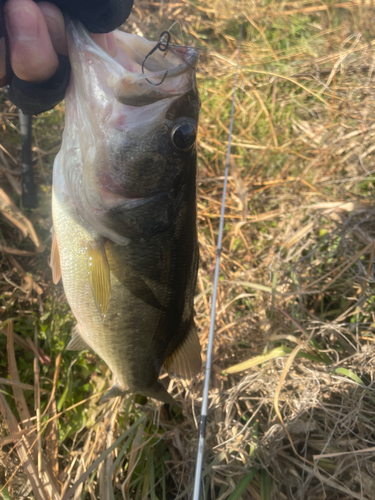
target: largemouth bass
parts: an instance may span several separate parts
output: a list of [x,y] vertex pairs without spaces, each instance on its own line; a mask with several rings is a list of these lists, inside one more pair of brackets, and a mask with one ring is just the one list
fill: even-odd
[[169,47],[167,51],[156,50],[150,54],[156,44],[138,36],[116,31],[117,56],[113,59],[95,43],[81,24],[70,21],[68,25],[69,52],[72,69],[72,79],[66,97],[66,117],[61,150],[55,159],[53,175],[53,209],[54,235],[51,258],[54,282],[58,281],[61,275],[66,296],[77,322],[74,334],[67,348],[77,350],[89,347],[107,363],[118,382],[108,394],[108,398],[132,391],[168,403],[175,402],[158,380],[162,365],[169,372],[185,378],[193,377],[201,368],[200,346],[194,321],[194,297],[198,266],[198,250],[196,220],[196,139],[200,102],[195,79],[196,50],[190,47]]

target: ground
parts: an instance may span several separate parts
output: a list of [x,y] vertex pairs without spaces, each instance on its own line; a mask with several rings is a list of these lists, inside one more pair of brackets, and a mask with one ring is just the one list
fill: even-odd
[[[196,299],[196,318],[205,362],[207,346],[216,246],[240,23],[243,27],[219,287],[204,467],[202,499],[373,499],[375,482],[374,389],[375,357],[374,197],[375,73],[375,12],[372,1],[251,1],[152,2],[138,1],[124,29],[157,40],[160,32],[170,27],[174,43],[195,45],[201,53],[197,76],[202,102],[198,144],[198,221],[201,258]],[[197,430],[203,387],[203,372],[192,381],[169,380],[169,390],[182,405],[182,411],[169,411],[155,402],[135,396],[98,406],[99,396],[112,384],[107,366],[91,352],[79,354],[65,351],[74,322],[61,285],[54,286],[48,262],[51,243],[51,180],[53,159],[60,146],[64,114],[63,104],[33,120],[35,178],[39,192],[39,207],[34,210],[11,208],[6,194],[20,207],[20,140],[17,111],[3,96],[0,120],[0,181],[3,192],[1,201],[1,296],[0,377],[7,395],[0,403],[0,491],[4,498],[63,498],[64,491],[76,484],[75,499],[186,499],[191,492],[197,448]],[[29,443],[35,443],[33,454],[28,452]],[[38,363],[33,359],[38,346]]]

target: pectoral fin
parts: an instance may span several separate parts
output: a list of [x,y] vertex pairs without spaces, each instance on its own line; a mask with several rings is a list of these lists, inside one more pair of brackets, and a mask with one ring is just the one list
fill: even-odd
[[100,314],[102,319],[104,319],[108,310],[110,301],[111,293],[110,270],[103,242],[99,240],[100,241],[92,241],[88,242],[86,247],[87,255],[87,262],[90,286],[91,288],[96,306]]
[[169,358],[166,359],[164,366],[168,373],[177,375],[185,379],[193,378],[201,369],[201,349],[195,324],[193,322],[188,333],[182,342]]
[[61,277],[60,256],[58,247],[56,234],[53,235],[51,250],[51,253],[50,264],[52,271],[52,279],[54,284],[58,283]]

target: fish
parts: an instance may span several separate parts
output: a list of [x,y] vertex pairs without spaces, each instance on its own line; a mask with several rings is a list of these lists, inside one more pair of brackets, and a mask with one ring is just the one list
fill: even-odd
[[137,393],[170,404],[176,402],[158,379],[163,366],[168,373],[185,379],[194,377],[201,370],[201,350],[195,322],[194,300],[199,262],[196,204],[197,152],[196,143],[200,106],[200,100],[196,80],[197,51],[191,47],[169,45],[166,50],[158,50],[155,43],[137,35],[116,31],[117,56],[112,57],[96,44],[81,23],[70,20],[66,23],[72,74],[65,101],[65,126],[60,150],[55,159],[53,170],[52,207],[54,233],[51,252],[52,277],[56,284],[61,277],[66,297],[77,322],[67,349],[74,350],[90,349],[103,359],[111,370],[117,382],[102,400],[130,393]]

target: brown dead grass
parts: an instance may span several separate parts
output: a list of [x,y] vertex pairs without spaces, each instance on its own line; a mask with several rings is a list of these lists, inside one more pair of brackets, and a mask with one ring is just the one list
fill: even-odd
[[[204,354],[207,346],[213,274],[234,72],[238,24],[243,21],[245,30],[242,47],[223,247],[206,444],[205,464],[215,464],[206,476],[212,499],[227,499],[241,479],[253,467],[267,472],[257,474],[240,498],[311,499],[374,498],[375,475],[374,400],[375,337],[373,256],[375,235],[373,194],[375,175],[374,7],[370,1],[331,3],[298,0],[294,2],[240,2],[205,0],[196,6],[188,2],[138,2],[126,28],[156,39],[159,32],[178,20],[172,31],[177,42],[194,44],[202,50],[198,79],[202,100],[199,145],[198,213],[201,260],[196,301],[197,320]],[[165,464],[170,498],[186,498],[193,479],[203,378],[203,373],[190,383],[171,379],[169,389],[183,405],[184,422],[173,426],[161,408],[154,415],[157,429],[161,429],[171,457]],[[51,292],[49,271],[40,271],[40,260],[7,252],[6,247],[29,249],[18,233],[7,230],[2,222],[4,233],[1,287],[4,297],[17,297],[23,315],[31,307],[43,309],[43,301]],[[93,411],[97,426],[83,428],[60,464],[59,481],[63,491],[99,458],[121,432],[113,416],[126,415],[130,402],[121,407],[116,403]],[[48,186],[50,165],[60,132],[60,124],[48,140],[36,134],[37,179]],[[19,163],[19,151],[13,130],[17,121],[11,106],[2,115],[4,133],[0,141],[8,153],[8,164]],[[124,459],[130,469],[141,460],[155,434],[148,424],[139,431]],[[229,367],[282,346],[291,353],[235,374],[225,375]],[[112,454],[100,466],[86,497],[106,499]],[[130,475],[120,469],[114,480],[116,495],[128,491]],[[37,211],[31,218],[46,232],[51,220]],[[16,463],[14,449],[9,455],[3,480],[8,480]],[[5,166],[1,179],[10,191],[9,174],[17,181],[17,173]],[[30,268],[34,274],[27,288],[25,278]],[[151,496],[145,479],[144,498]],[[11,483],[13,491],[20,491],[16,483]],[[10,309],[3,307],[4,320]]]

